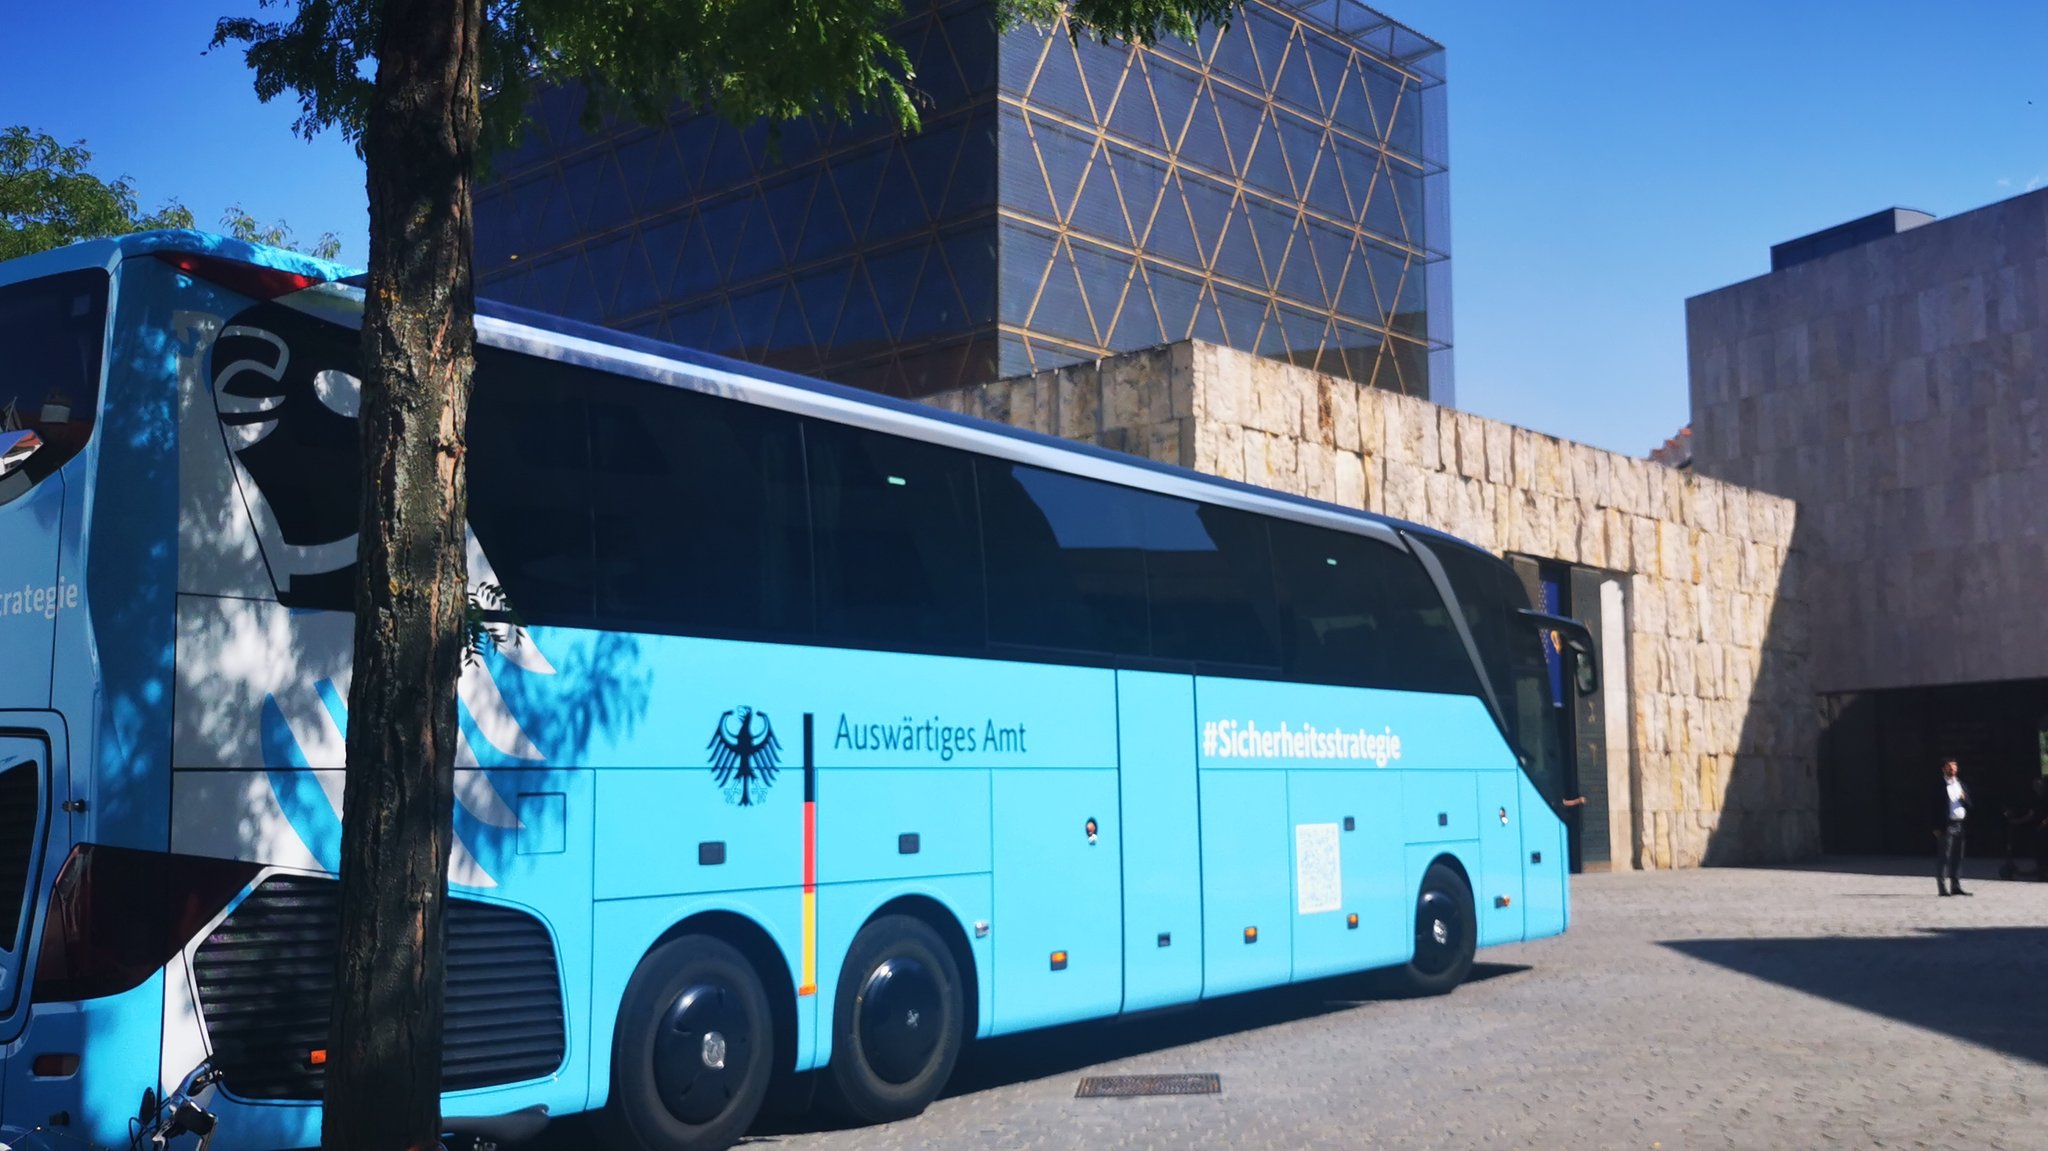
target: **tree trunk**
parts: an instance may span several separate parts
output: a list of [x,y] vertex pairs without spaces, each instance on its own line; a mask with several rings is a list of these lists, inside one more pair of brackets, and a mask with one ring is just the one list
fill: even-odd
[[477,60],[483,0],[386,0],[383,13],[374,101],[362,141],[368,172],[370,274],[364,317],[361,419],[364,465],[341,863],[340,953],[326,1077],[323,1146],[331,1151],[405,1151],[434,1147],[439,1136],[446,940],[444,912],[451,829],[456,704],[466,608],[464,431],[474,354],[471,187],[480,121]]

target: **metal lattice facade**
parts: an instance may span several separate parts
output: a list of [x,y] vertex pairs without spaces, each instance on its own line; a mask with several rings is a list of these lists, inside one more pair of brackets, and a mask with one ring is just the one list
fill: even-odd
[[545,94],[530,139],[477,194],[479,288],[483,295],[899,395],[922,395],[1193,336],[1447,403],[1450,397],[1443,49],[1365,7],[1339,0],[1294,7],[1251,0],[1230,29],[1141,49],[1071,38],[1065,25],[997,32],[987,0],[964,0],[920,10],[897,27],[928,101],[923,132],[906,137],[878,118],[735,129],[714,117],[680,113],[659,129],[628,124],[586,135],[575,92]]

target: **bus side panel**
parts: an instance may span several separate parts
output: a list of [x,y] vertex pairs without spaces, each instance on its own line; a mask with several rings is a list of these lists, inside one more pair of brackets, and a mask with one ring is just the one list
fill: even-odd
[[833,882],[862,881],[949,874],[986,873],[991,863],[990,772],[968,767],[880,769],[833,768],[820,771],[817,807],[817,855],[819,879]]
[[994,968],[998,984],[992,1033],[999,1034],[1114,1014],[1121,1007],[1123,988],[1120,875],[1120,821],[1115,771],[999,769],[991,773],[996,813],[994,887],[996,910]]
[[1472,771],[1450,770],[1403,771],[1403,823],[1406,843],[1414,844],[1471,840],[1476,836],[1477,795]]
[[92,827],[75,829],[94,842],[160,851],[168,847],[167,813],[171,800],[176,593],[179,589],[180,450],[185,436],[180,400],[181,382],[200,373],[206,354],[204,311],[237,307],[242,298],[228,292],[190,288],[166,263],[128,258],[119,269],[102,416],[97,432],[86,550],[86,589],[91,647],[74,647],[78,664],[58,674],[79,684],[100,676],[99,725],[91,745],[73,748],[81,763],[93,757],[86,794]]
[[44,709],[51,704],[51,653],[57,629],[58,608],[44,609],[51,589],[59,589],[60,530],[65,518],[66,475],[82,478],[86,469],[84,459],[76,459],[22,496],[0,506],[0,650],[9,656],[0,662],[0,709]]
[[605,831],[596,848],[595,892],[599,898],[621,898],[800,885],[803,878],[803,808],[778,795],[777,802],[744,807],[705,800],[708,771],[694,766],[674,769],[606,769],[599,774],[596,823]]
[[1296,917],[1293,926],[1293,978],[1297,981],[1399,963],[1408,956],[1407,893],[1401,889],[1402,850],[1396,818],[1400,794],[1398,777],[1368,769],[1289,772],[1289,808],[1295,860]]
[[1124,1011],[1137,1011],[1196,1000],[1202,993],[1202,902],[1193,682],[1188,676],[1142,672],[1118,672],[1124,942]]
[[1205,999],[1288,982],[1291,972],[1290,925],[1294,914],[1285,772],[1269,770],[1209,770],[1201,774],[1204,995]]
[[[1518,772],[1517,776],[1521,810],[1524,814],[1523,846],[1532,854],[1525,876],[1525,938],[1531,940],[1564,933],[1568,922],[1568,863],[1566,829],[1531,783]],[[1542,856],[1540,862],[1532,857],[1538,853]]]
[[1490,771],[1477,773],[1482,871],[1474,876],[1474,901],[1478,924],[1477,945],[1484,946],[1523,940],[1526,904],[1523,881],[1523,807],[1518,789],[1521,772]]
[[[128,992],[78,1003],[40,1004],[33,1007],[28,1032],[15,1050],[21,1054],[0,1062],[8,1081],[5,1091],[9,1121],[25,1126],[51,1125],[50,1117],[61,1112],[70,1116],[62,1134],[89,1140],[96,1146],[124,1147],[129,1145],[128,1119],[136,1113],[143,1089],[153,1086],[162,1036],[164,972],[158,971]],[[32,1075],[32,1055],[43,1052],[67,1052],[81,1055],[80,1069],[70,1077],[42,1078]]]

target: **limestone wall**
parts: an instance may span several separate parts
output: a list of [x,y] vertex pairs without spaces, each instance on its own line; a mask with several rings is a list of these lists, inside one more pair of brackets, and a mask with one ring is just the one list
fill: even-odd
[[1433,526],[1493,549],[1609,569],[1625,584],[1628,647],[1625,662],[1630,701],[1624,788],[1614,788],[1611,817],[1629,837],[1615,864],[1659,868],[1811,857],[1819,848],[1815,712],[1806,664],[1806,606],[1793,589],[1795,505],[1786,500],[1213,345],[1184,343],[930,398],[938,406]]

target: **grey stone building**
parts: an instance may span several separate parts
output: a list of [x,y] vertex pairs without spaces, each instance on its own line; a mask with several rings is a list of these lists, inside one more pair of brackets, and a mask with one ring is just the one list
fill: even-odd
[[1923,852],[1939,813],[1934,785],[1940,760],[1957,757],[1979,800],[1973,848],[1984,853],[2003,847],[1996,807],[2025,799],[2048,765],[2048,406],[2048,189],[1943,220],[1895,209],[1776,247],[1771,273],[1696,297],[1687,304],[1692,410],[1692,467],[1697,473],[1790,498],[1800,506],[1793,548],[1805,557],[1803,598],[1811,610],[1811,677],[1821,724],[1820,781],[1825,846],[1832,851]]

